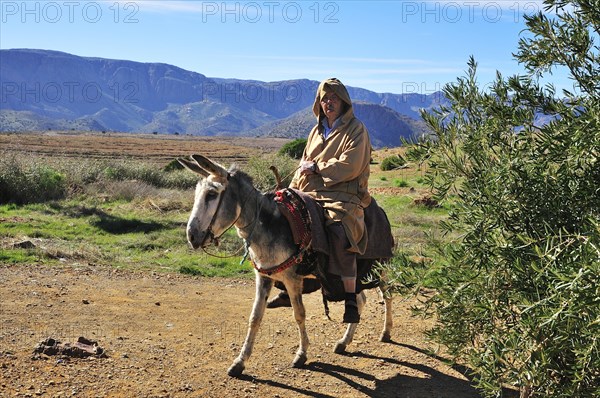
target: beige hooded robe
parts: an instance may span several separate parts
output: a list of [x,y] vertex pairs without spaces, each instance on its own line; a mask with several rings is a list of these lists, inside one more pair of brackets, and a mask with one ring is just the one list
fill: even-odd
[[[301,175],[298,169],[289,187],[298,189],[312,196],[323,205],[328,223],[341,221],[351,245],[350,251],[363,254],[367,244],[367,236],[365,229],[363,209],[370,204],[371,198],[368,189],[368,180],[370,172],[371,145],[367,129],[354,115],[351,100],[346,88],[338,79],[332,78],[324,81],[319,85],[313,107],[313,112],[317,118],[317,125],[310,131],[302,160],[316,162],[318,170],[317,174]],[[346,105],[346,110],[341,114],[335,127],[325,140],[322,122],[326,118],[321,108],[321,99],[325,93],[325,87],[329,87]]]

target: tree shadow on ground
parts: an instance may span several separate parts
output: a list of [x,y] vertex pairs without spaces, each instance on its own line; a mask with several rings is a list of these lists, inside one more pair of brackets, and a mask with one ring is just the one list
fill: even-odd
[[110,214],[103,210],[96,207],[78,206],[61,206],[56,204],[50,208],[62,212],[70,217],[78,218],[79,217],[90,217],[90,224],[110,234],[143,233],[148,233],[160,230],[178,227],[180,223],[171,224],[171,225],[163,223],[151,221],[145,221],[133,218],[129,218],[121,217]]
[[[474,380],[476,376],[474,372],[468,367],[460,364],[454,363],[448,359],[435,354],[428,350],[423,349],[409,344],[390,341],[389,344],[391,344],[406,348],[423,354],[428,356],[447,365],[459,373],[466,377],[471,385],[475,384]],[[502,388],[502,398],[518,398],[519,394],[517,390],[506,388]]]
[[[317,362],[309,364],[308,368],[315,371],[325,373],[346,383],[359,392],[368,396],[375,397],[420,398],[481,398],[476,389],[467,381],[445,374],[425,365],[401,361],[391,358],[374,356],[360,353],[353,353],[352,355],[398,365],[413,369],[428,375],[428,377],[418,377],[399,374],[391,378],[382,380],[368,374],[337,365],[327,364]],[[375,387],[369,387],[353,380],[349,377],[355,377],[375,383]]]
[[140,233],[147,233],[168,228],[167,226],[157,222],[149,222],[136,219],[130,219],[114,216],[99,210],[97,213],[98,219],[91,220],[90,224],[106,232],[113,234]]
[[[390,342],[390,344],[416,351],[444,363],[465,376],[467,380],[446,374],[426,365],[404,361],[388,357],[372,355],[358,351],[345,354],[384,363],[397,365],[415,370],[425,375],[421,377],[399,374],[387,379],[379,379],[375,376],[355,369],[333,364],[316,361],[308,363],[304,368],[310,371],[321,373],[337,379],[356,390],[357,395],[373,397],[416,398],[482,398],[479,392],[474,386],[472,380],[472,373],[469,368],[459,365],[452,365],[449,360],[431,353],[426,350],[407,344]],[[320,398],[327,398],[331,396],[321,393],[312,391],[270,380],[262,380],[243,375],[243,379],[251,380],[256,383],[261,383],[311,397]],[[504,389],[501,395],[505,398],[518,398],[519,394],[515,390]]]

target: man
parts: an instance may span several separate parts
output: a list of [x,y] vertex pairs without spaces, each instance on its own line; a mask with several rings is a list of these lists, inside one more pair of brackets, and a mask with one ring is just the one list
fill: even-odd
[[321,82],[317,90],[313,111],[317,119],[317,124],[310,132],[300,165],[289,187],[300,190],[311,196],[321,204],[325,210],[326,226],[330,243],[329,273],[340,276],[345,290],[345,302],[344,323],[358,323],[360,319],[356,299],[357,254],[364,253],[367,243],[363,210],[371,203],[371,197],[368,191],[368,180],[370,172],[371,145],[367,129],[354,115],[351,101],[347,89],[338,79],[332,78]]

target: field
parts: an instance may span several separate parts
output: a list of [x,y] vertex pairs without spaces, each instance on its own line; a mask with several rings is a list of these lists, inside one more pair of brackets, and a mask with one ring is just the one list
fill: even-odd
[[275,138],[199,137],[172,135],[143,135],[108,133],[44,132],[46,133],[32,133],[0,134],[0,151],[4,151],[29,155],[37,155],[57,157],[108,159],[136,159],[158,163],[167,162],[176,157],[188,155],[194,153],[201,153],[218,159],[226,164],[233,162],[245,162],[251,156],[274,151],[289,140]]
[[[83,189],[62,200],[24,205],[0,204],[0,397],[30,396],[69,397],[342,397],[470,398],[479,396],[459,367],[447,364],[443,352],[433,352],[423,333],[434,321],[412,317],[410,309],[417,298],[395,298],[393,343],[377,342],[383,314],[376,292],[369,292],[369,302],[353,344],[346,355],[333,354],[333,346],[342,333],[340,304],[332,304],[332,321],[325,319],[319,294],[306,296],[307,325],[311,342],[308,364],[302,369],[290,368],[298,337],[290,309],[268,310],[244,378],[232,379],[225,372],[241,347],[254,293],[252,273],[249,263],[239,264],[240,241],[231,233],[217,253],[235,255],[230,259],[219,259],[190,250],[185,241],[185,225],[192,202],[193,190],[151,189],[136,182],[105,182],[90,189]],[[201,152],[227,165],[234,160],[244,167],[255,157],[264,157],[276,151],[286,140],[144,136],[139,135],[46,133],[0,135],[1,156],[35,159],[53,164],[66,160],[83,163],[84,159],[141,162],[163,167],[175,157]],[[371,181],[373,194],[389,215],[399,251],[423,252],[428,244],[423,232],[436,232],[445,209],[428,209],[413,204],[428,193],[421,183],[422,171],[415,167],[398,171],[382,172],[374,165]],[[80,335],[95,340],[106,350],[108,358],[81,359],[31,355],[37,343],[47,337],[73,343]],[[137,187],[134,196],[126,200],[114,193],[125,185]],[[399,150],[389,149],[375,152],[375,162]]]

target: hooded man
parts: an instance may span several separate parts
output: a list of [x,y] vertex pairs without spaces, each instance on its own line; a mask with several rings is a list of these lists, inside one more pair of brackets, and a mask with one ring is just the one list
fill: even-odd
[[331,247],[330,253],[329,272],[341,277],[345,292],[345,304],[344,323],[358,323],[360,319],[356,298],[357,254],[363,254],[367,245],[363,210],[371,203],[371,197],[368,191],[368,180],[370,172],[371,146],[368,132],[363,123],[354,116],[351,99],[345,86],[337,78],[330,78],[320,83],[312,110],[317,119],[317,124],[310,132],[300,165],[289,187],[300,190],[313,197],[322,205],[325,211],[326,225]]

